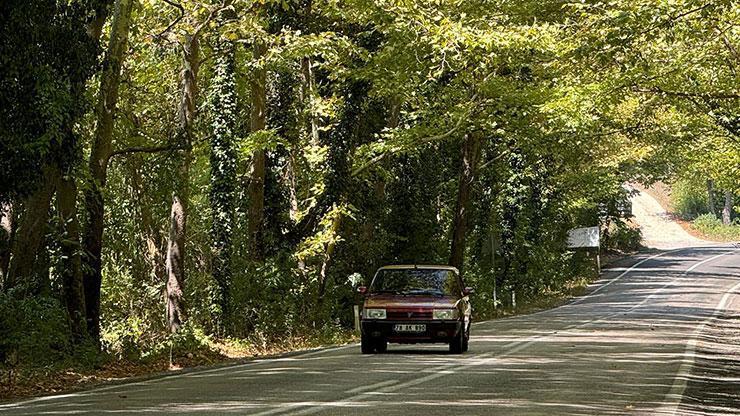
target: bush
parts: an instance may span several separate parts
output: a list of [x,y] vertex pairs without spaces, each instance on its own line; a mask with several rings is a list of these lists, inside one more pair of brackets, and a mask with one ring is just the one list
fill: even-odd
[[624,252],[633,252],[638,250],[641,245],[642,235],[640,229],[631,227],[629,224],[623,221],[614,221],[610,223],[602,241],[602,249],[607,250],[614,250]]
[[686,179],[681,179],[672,184],[671,189],[671,199],[675,212],[685,219],[693,219],[708,212],[707,191],[706,184]]
[[708,238],[714,240],[729,241],[740,240],[740,224],[737,219],[730,225],[724,225],[720,219],[713,214],[703,214],[696,218],[692,223],[693,227]]
[[71,355],[72,350],[71,339],[71,332],[66,313],[63,306],[57,299],[49,297],[37,297],[18,299],[11,294],[0,293],[0,364],[11,367],[22,365],[26,367],[31,367],[48,365],[61,360]]
[[711,231],[723,227],[722,221],[713,214],[706,213],[699,216],[693,221],[693,225],[698,229],[702,230]]

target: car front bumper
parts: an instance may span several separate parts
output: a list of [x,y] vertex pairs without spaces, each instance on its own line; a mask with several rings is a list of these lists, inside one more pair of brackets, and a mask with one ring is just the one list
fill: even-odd
[[[361,322],[361,331],[364,336],[377,339],[384,339],[390,342],[397,343],[449,343],[462,329],[462,322],[459,320],[446,321],[438,320],[412,320],[408,321],[386,320],[375,320],[363,319]],[[416,325],[421,324],[426,326],[425,332],[396,332],[393,327],[397,324],[409,324]]]

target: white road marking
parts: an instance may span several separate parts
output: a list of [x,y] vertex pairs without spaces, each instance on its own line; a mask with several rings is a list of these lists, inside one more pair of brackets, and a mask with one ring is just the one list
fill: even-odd
[[361,386],[345,391],[345,393],[358,393],[363,392],[368,390],[372,390],[391,385],[396,383],[400,380],[387,380],[374,384]]
[[[671,415],[677,414],[678,409],[682,401],[687,385],[688,380],[696,358],[696,348],[701,334],[709,323],[718,318],[721,312],[725,310],[728,302],[733,295],[740,294],[740,282],[727,291],[724,295],[713,311],[712,315],[701,323],[694,332],[685,349],[682,362],[677,372],[671,387],[664,397],[664,402],[668,403],[660,408],[661,413],[666,412]],[[693,266],[686,272],[690,272],[701,265],[709,261],[734,252],[732,251],[710,258]]]
[[[87,396],[98,392],[140,385],[145,385],[180,377],[187,377],[222,371],[230,371],[235,369],[289,359],[298,359],[354,347],[360,344],[355,343],[342,346],[315,350],[297,354],[289,357],[260,359],[242,364],[162,376],[137,382],[118,384],[100,387],[75,393],[34,398],[19,402],[0,405],[0,409],[15,408],[34,403],[66,398]],[[518,316],[510,318],[524,318],[541,313],[550,312],[560,308],[580,303],[596,294],[638,268],[647,261],[669,254],[684,250],[695,249],[730,248],[725,245],[716,246],[688,247],[671,250],[655,254],[640,261],[617,276],[589,293],[557,308],[541,311],[531,314]],[[420,384],[460,370],[479,365],[475,362],[461,366],[457,364],[450,364],[437,368],[438,372],[402,384],[392,385],[379,389],[383,392],[392,392],[405,387]],[[494,357],[501,358],[522,350],[538,341],[556,337],[561,334],[550,334],[533,336],[508,344],[513,347]],[[305,407],[305,403],[295,403],[279,409],[273,409],[262,414],[271,414],[289,411],[298,407]],[[567,330],[582,328],[609,318],[605,317],[562,329],[563,334]],[[690,267],[684,274],[688,273],[701,265],[735,251],[734,250],[704,260]],[[655,295],[655,293],[627,311],[613,314],[608,317],[630,312],[637,308]],[[365,392],[334,403],[353,401],[370,393]],[[687,344],[687,351],[691,349],[691,362],[688,366],[693,366],[693,352],[696,342],[694,338],[692,346]],[[489,357],[493,353],[484,353],[468,358],[473,360]],[[295,414],[311,414],[316,407],[312,407]],[[473,325],[503,321],[499,319],[494,321],[484,321],[473,323]],[[684,378],[681,395],[687,386]],[[321,404],[318,409],[325,408],[328,404]],[[703,327],[714,317],[704,322]],[[724,295],[729,299],[730,291]],[[722,305],[728,301],[723,297]]]
[[[607,320],[614,316],[630,313],[645,303],[660,292],[659,290],[627,310],[613,313],[606,316],[579,324],[569,326],[553,334],[531,336],[524,340],[511,344],[518,345],[499,354],[493,354],[492,352],[479,354],[468,358],[472,363],[463,365],[455,364],[450,364],[430,369],[431,373],[426,376],[410,380],[404,383],[396,384],[380,389],[376,392],[365,392],[340,400],[313,405],[302,410],[290,413],[290,415],[307,415],[317,413],[328,407],[342,407],[361,400],[365,397],[380,393],[391,393],[407,387],[411,387],[479,365],[478,360],[489,357],[495,361],[525,349],[537,342],[556,338],[565,334],[570,330],[583,328]],[[657,254],[639,262],[616,278],[607,283],[607,285],[612,283],[647,261],[677,251],[684,250],[690,248],[683,248]],[[734,252],[734,250],[702,260],[694,264],[683,272],[680,276],[684,276],[698,267],[720,257]],[[679,278],[675,278],[661,288],[667,287]],[[599,287],[598,292],[605,286]]]
[[32,404],[42,402],[73,397],[81,397],[88,396],[95,393],[134,386],[140,386],[182,377],[196,377],[211,373],[220,372],[231,371],[242,368],[271,363],[282,360],[286,360],[299,359],[359,346],[359,342],[335,347],[310,349],[305,352],[299,352],[294,355],[287,357],[283,357],[254,359],[242,364],[220,366],[216,368],[192,371],[169,375],[165,375],[144,380],[102,386],[78,392],[37,397],[17,402],[4,404],[0,404],[0,409],[7,409],[18,408]]
[[619,275],[615,278],[604,284],[598,287],[594,290],[570,303],[570,305],[581,303],[581,302],[594,296],[601,291],[612,284],[618,281],[623,277],[632,272],[636,270],[643,264],[649,261],[662,256],[680,251],[686,250],[691,248],[681,248],[659,253],[646,258],[638,262],[624,271]]

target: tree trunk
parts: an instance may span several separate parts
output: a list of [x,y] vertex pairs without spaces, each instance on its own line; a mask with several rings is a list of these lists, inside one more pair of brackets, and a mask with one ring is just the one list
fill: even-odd
[[108,13],[108,8],[113,2],[113,0],[92,0],[94,11],[90,21],[87,24],[87,35],[97,43],[101,35]]
[[236,119],[235,49],[233,42],[221,38],[215,40],[214,51],[215,59],[212,84],[213,88],[212,109],[213,114],[210,163],[211,169],[211,179],[210,200],[212,216],[211,233],[212,274],[218,286],[217,301],[221,309],[221,328],[225,329],[229,327],[231,312],[231,297],[230,293],[232,277],[231,263],[232,245],[232,233],[234,222],[234,198],[236,177],[236,158],[234,146]]
[[[170,217],[171,224],[168,243],[166,266],[167,277],[166,290],[166,308],[168,329],[173,333],[178,331],[185,319],[184,293],[185,271],[185,251],[187,208],[187,195],[182,188],[179,193],[174,191]],[[188,170],[187,162],[183,161],[179,171]]]
[[6,290],[13,287],[23,279],[30,279],[34,273],[37,256],[40,250],[49,216],[50,204],[59,175],[58,169],[47,164],[43,169],[42,184],[24,201],[23,210],[20,214],[14,240],[11,249],[11,254],[7,277],[5,283]]
[[315,79],[311,66],[311,62],[310,58],[306,57],[301,60],[301,90],[300,99],[303,104],[305,114],[307,118],[307,124],[311,145],[319,145],[319,121],[312,104],[312,102],[316,94]]
[[732,191],[725,191],[724,196],[724,205],[722,213],[722,218],[723,224],[727,225],[731,224],[732,216],[732,212],[734,201],[734,196]]
[[86,318],[85,297],[83,287],[82,269],[81,264],[79,226],[77,218],[77,188],[74,178],[67,176],[60,176],[56,196],[57,212],[61,219],[62,229],[61,251],[64,259],[61,272],[63,297],[70,320],[73,338],[74,342],[79,343],[86,337]]
[[477,173],[477,166],[480,158],[481,146],[481,139],[474,133],[467,135],[463,143],[461,171],[458,188],[458,193],[452,228],[452,238],[450,259],[449,264],[457,268],[463,274],[464,258],[468,218],[471,205],[471,195],[473,184],[476,179]]
[[319,294],[319,301],[320,307],[323,306],[324,296],[326,291],[327,281],[327,276],[328,268],[333,256],[338,238],[338,233],[344,216],[341,212],[337,212],[333,217],[329,231],[329,240],[326,245],[323,259],[320,271]]
[[[264,199],[265,192],[266,156],[264,149],[258,149],[253,152],[252,159],[252,167],[249,185],[249,217],[248,226],[250,253],[256,261],[262,261],[264,256],[263,243]],[[251,82],[251,97],[252,101],[250,119],[251,123],[250,128],[252,133],[264,130],[266,126],[266,81],[267,71],[263,63],[254,73]],[[262,60],[266,52],[266,46],[261,42],[257,42],[254,47],[254,58],[258,61]]]
[[8,202],[4,203],[0,203],[0,291],[4,291],[6,287],[6,281],[8,270],[11,249],[14,238],[15,216],[14,206],[12,202]]
[[[144,275],[153,276],[152,282],[166,282],[165,261],[162,240],[159,228],[154,222],[150,204],[145,201],[146,189],[146,184],[142,181],[141,169],[140,165],[141,161],[139,157],[131,157],[127,159],[129,170],[129,175],[131,179],[131,198],[135,201],[139,201],[138,207],[140,208],[138,221],[143,238],[140,242],[140,250],[145,254],[143,259],[144,266],[139,274]],[[136,284],[143,283],[140,279]]]
[[707,179],[707,184],[708,208],[710,214],[715,215],[716,215],[716,207],[714,197],[714,181],[711,179]]
[[[386,126],[390,129],[396,129],[399,125],[400,121],[401,99],[397,96],[393,96],[388,102],[388,116]],[[385,175],[378,175],[375,185],[375,194],[379,201],[384,201],[386,196],[386,188],[387,184]],[[387,168],[389,164],[389,158],[387,157],[380,162],[382,168]]]
[[91,181],[85,194],[85,202],[88,220],[84,234],[84,244],[88,259],[84,275],[85,301],[88,332],[95,343],[99,342],[100,328],[100,288],[102,280],[102,254],[104,223],[104,203],[102,191],[106,185],[108,163],[111,153],[114,116],[117,102],[121,68],[126,48],[133,0],[117,0],[111,28],[111,32],[106,59],[102,73],[96,109],[97,124],[90,155],[89,164]]
[[183,146],[178,155],[178,177],[175,189],[173,193],[170,218],[171,223],[168,242],[166,266],[167,278],[166,290],[168,327],[171,332],[177,332],[186,318],[185,310],[184,293],[186,262],[186,244],[189,188],[193,123],[196,115],[197,85],[197,79],[199,67],[199,41],[197,36],[187,36],[183,45],[183,68],[181,72],[181,97],[178,114],[179,122],[178,142]]

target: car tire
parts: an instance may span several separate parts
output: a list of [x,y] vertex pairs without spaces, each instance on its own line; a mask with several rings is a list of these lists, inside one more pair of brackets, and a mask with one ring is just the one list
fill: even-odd
[[363,335],[362,337],[361,335],[361,350],[362,354],[370,354],[374,353],[375,349],[375,346],[373,340]]
[[455,354],[462,354],[464,351],[464,342],[465,338],[464,331],[461,330],[458,335],[453,338],[449,345],[449,349],[450,353]]
[[377,339],[375,345],[375,351],[378,353],[382,354],[387,352],[388,344],[388,342],[384,339]]

